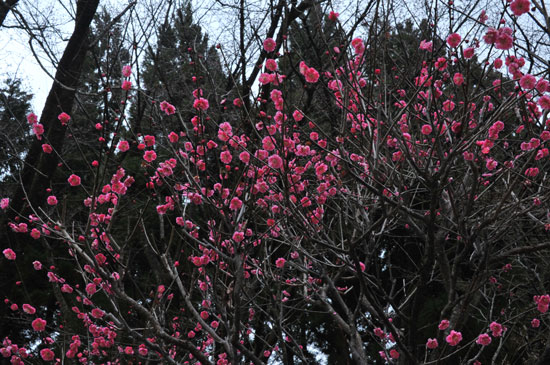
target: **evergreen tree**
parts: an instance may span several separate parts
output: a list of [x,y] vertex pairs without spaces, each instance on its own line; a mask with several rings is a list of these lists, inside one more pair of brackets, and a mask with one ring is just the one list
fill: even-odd
[[31,129],[30,125],[26,120],[26,116],[30,110],[30,102],[33,95],[23,90],[20,79],[6,79],[0,90],[0,187],[0,196],[9,196],[13,191],[13,186],[18,183],[17,171],[21,170],[23,157],[30,147],[31,135]]

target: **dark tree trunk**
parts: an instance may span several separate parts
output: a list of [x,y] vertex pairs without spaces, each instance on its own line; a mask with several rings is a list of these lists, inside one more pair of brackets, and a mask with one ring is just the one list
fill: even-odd
[[4,1],[0,0],[0,28],[3,24],[3,23],[9,12],[18,2],[18,0],[8,0]]
[[[49,185],[58,165],[59,159],[56,153],[48,154],[43,153],[42,148],[43,140],[34,139],[31,147],[25,159],[20,184],[11,200],[9,213],[0,217],[0,251],[9,246],[17,252],[17,263],[18,271],[14,272],[16,266],[8,264],[0,266],[0,293],[6,298],[13,300],[28,298],[29,292],[25,297],[22,287],[16,285],[15,281],[22,281],[24,286],[27,279],[32,282],[32,271],[31,255],[25,250],[25,246],[34,244],[28,235],[16,234],[7,230],[7,219],[14,219],[17,215],[28,216],[29,212],[29,206],[37,207],[44,203],[45,190]],[[57,117],[62,112],[71,113],[73,106],[77,87],[88,47],[88,33],[100,0],[79,0],[77,4],[75,27],[57,67],[55,78],[43,109],[40,121],[44,128],[44,135],[56,151],[62,151],[67,127],[62,126]],[[15,341],[19,340],[22,333],[18,324],[10,320],[9,306],[3,304],[0,308],[0,340],[9,335]],[[2,17],[6,2],[0,2],[0,22]],[[6,3],[16,3],[11,0]]]

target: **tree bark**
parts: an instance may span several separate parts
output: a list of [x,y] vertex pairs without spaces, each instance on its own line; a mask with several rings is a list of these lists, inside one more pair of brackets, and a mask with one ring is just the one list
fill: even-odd
[[[77,7],[75,28],[61,59],[58,65],[56,75],[42,112],[40,121],[44,128],[44,134],[55,151],[62,151],[67,127],[62,126],[57,117],[62,111],[70,114],[74,103],[75,95],[86,53],[88,49],[88,32],[100,0],[78,0]],[[44,189],[48,187],[50,181],[56,170],[59,160],[57,153],[48,154],[42,153],[42,140],[35,139],[26,157],[22,174],[21,186],[15,193],[12,205],[13,211],[21,213],[24,206],[24,196],[26,191],[29,205],[39,205],[44,199]]]
[[4,1],[0,0],[0,28],[3,24],[3,23],[9,12],[13,7],[15,7],[18,2],[18,0],[8,0]]

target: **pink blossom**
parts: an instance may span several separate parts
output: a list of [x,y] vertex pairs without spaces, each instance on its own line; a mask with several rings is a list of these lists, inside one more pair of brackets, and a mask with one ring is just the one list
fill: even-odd
[[358,38],[356,38],[352,40],[351,44],[355,51],[355,53],[359,54],[360,55],[364,53],[365,49],[364,43],[362,39]]
[[471,59],[473,56],[475,51],[473,47],[469,47],[463,50],[463,55],[465,59]]
[[268,164],[271,168],[275,169],[279,169],[282,168],[283,164],[283,160],[282,159],[279,155],[275,154],[268,157]]
[[40,355],[43,361],[53,361],[55,356],[54,352],[51,350],[47,348],[43,348],[45,349],[40,350]]
[[492,332],[493,337],[501,337],[503,333],[504,329],[502,325],[494,321],[489,325],[489,327]]
[[231,201],[230,202],[229,208],[232,210],[237,210],[241,208],[243,204],[241,200],[237,197],[233,197]]
[[479,335],[476,341],[477,344],[484,346],[486,346],[490,344],[492,340],[490,336],[488,334],[484,333]]
[[461,37],[460,35],[456,33],[451,33],[447,38],[447,43],[451,48],[455,48],[459,45],[461,41]]
[[460,73],[455,73],[455,75],[453,77],[453,82],[458,86],[462,85],[464,81],[464,78],[462,74]]
[[42,144],[42,149],[44,153],[50,154],[53,150],[51,145],[47,144]]
[[144,160],[150,163],[155,160],[156,160],[157,156],[155,152],[156,151],[149,150],[145,152],[143,156]]
[[538,80],[535,87],[540,94],[541,92],[541,94],[549,90],[550,86],[550,83],[546,80],[541,78],[541,79]]
[[502,67],[503,63],[502,59],[498,58],[496,59],[495,59],[493,63],[495,68],[498,69],[500,69]]
[[536,79],[533,75],[529,74],[525,74],[527,75],[522,76],[519,82],[521,87],[525,90],[530,90],[535,88],[536,83]]
[[198,110],[201,110],[206,111],[209,107],[209,103],[207,99],[203,98],[198,98],[194,100],[193,107],[194,108]]
[[16,255],[14,251],[10,248],[8,248],[3,250],[3,255],[4,255],[6,259],[10,260],[14,260],[16,259]]
[[457,346],[460,341],[462,340],[462,336],[461,332],[455,331],[456,330],[451,330],[450,334],[446,337],[446,342],[451,346]]
[[117,149],[122,152],[125,152],[129,150],[129,145],[128,141],[122,140],[118,142]]
[[38,140],[41,140],[44,132],[44,128],[42,124],[38,123],[37,123],[33,125],[33,131],[35,135],[36,135]]
[[520,16],[530,11],[530,1],[528,0],[514,0],[510,5],[510,9],[511,9],[515,16]]
[[79,186],[81,183],[81,178],[77,175],[73,174],[72,173],[68,179],[69,184],[74,187],[77,186]]
[[230,151],[225,150],[220,153],[220,161],[224,163],[224,164],[228,164],[231,163],[232,159],[232,155]]
[[130,65],[124,65],[122,69],[122,73],[124,77],[130,77],[132,70]]
[[239,154],[239,158],[243,163],[248,164],[250,160],[250,154],[246,151],[244,151]]
[[57,116],[62,125],[65,126],[69,122],[71,118],[67,113],[63,112]]
[[266,62],[266,69],[270,71],[274,72],[278,69],[278,65],[276,61],[277,60],[271,59],[267,59]]
[[91,312],[91,316],[94,318],[98,319],[103,317],[105,313],[103,310],[97,308],[93,308]]
[[130,81],[126,80],[124,80],[121,86],[122,90],[129,91],[130,91],[132,87],[132,83]]
[[38,123],[37,115],[31,112],[26,117],[27,120],[29,124],[33,125],[37,123]]
[[419,48],[426,51],[431,52],[433,48],[433,43],[430,41],[422,40]]
[[36,331],[44,331],[47,323],[46,321],[40,318],[36,318],[32,323],[32,328]]
[[438,326],[439,330],[444,330],[448,328],[450,324],[450,323],[447,319],[443,319]]
[[168,136],[169,140],[171,143],[175,143],[178,142],[179,138],[179,137],[176,133],[172,131],[173,132],[170,132]]
[[538,328],[540,325],[540,320],[536,318],[533,318],[531,322],[531,326],[534,328]]
[[89,283],[86,285],[86,289],[85,289],[87,293],[90,297],[94,295],[97,291],[97,287],[96,287],[95,283]]
[[232,128],[229,122],[224,122],[220,124],[218,132],[218,138],[222,141],[227,142],[233,135]]
[[57,205],[58,202],[56,196],[52,195],[47,197],[47,204],[50,205]]
[[6,210],[8,208],[10,200],[9,198],[2,198],[0,201],[0,208],[4,210]]
[[538,99],[538,103],[541,108],[545,110],[549,110],[550,108],[550,96],[546,95],[542,96]]
[[309,67],[305,70],[304,75],[307,83],[315,83],[317,82],[319,78],[319,74],[317,70],[312,67]]
[[527,168],[525,172],[525,175],[528,177],[534,177],[538,175],[539,171],[540,170],[536,167],[531,167],[533,168]]
[[36,309],[32,306],[28,304],[23,304],[23,306],[22,307],[24,312],[31,315],[36,313]]
[[245,237],[244,233],[240,231],[235,231],[232,237],[232,239],[237,243],[239,243],[243,241]]
[[170,115],[174,114],[176,109],[175,108],[174,106],[166,101],[162,101],[160,104],[160,107],[161,111],[164,111],[166,115]]
[[329,19],[330,20],[334,22],[337,21],[338,17],[339,17],[339,13],[332,11],[331,10],[328,17]]
[[270,53],[274,51],[276,47],[276,43],[274,39],[270,38],[268,38],[264,40],[263,45],[265,51]]
[[278,268],[283,268],[285,266],[286,260],[283,258],[281,257],[277,259],[275,264],[276,264],[277,269]]
[[438,347],[438,343],[437,339],[433,338],[429,338],[427,341],[426,346],[428,349],[434,349]]
[[431,125],[427,124],[424,124],[421,128],[421,133],[425,135],[429,135],[432,131],[432,129]]
[[293,113],[293,117],[295,121],[299,122],[300,121],[304,118],[303,114],[298,110],[295,110]]
[[34,261],[33,264],[33,268],[36,270],[41,270],[42,268],[42,263],[39,261]]
[[35,239],[39,239],[41,235],[40,231],[38,229],[34,228],[33,228],[30,233],[31,237]]

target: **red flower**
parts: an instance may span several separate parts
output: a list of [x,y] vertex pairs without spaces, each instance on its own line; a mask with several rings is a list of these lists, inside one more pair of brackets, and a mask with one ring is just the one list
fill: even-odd
[[447,38],[447,43],[451,48],[455,48],[459,45],[461,41],[461,37],[460,35],[456,33],[451,33]]
[[275,50],[276,46],[276,41],[271,38],[267,38],[263,43],[264,50],[267,52],[272,52]]
[[35,331],[44,331],[47,323],[46,321],[40,318],[36,318],[32,323],[32,326]]
[[58,115],[58,119],[60,120],[61,124],[65,126],[69,122],[71,118],[67,113],[63,112],[62,113]]
[[520,16],[530,11],[530,1],[528,0],[516,0],[511,3],[510,8],[514,14],[514,15],[519,17]]
[[78,175],[72,174],[68,179],[69,184],[74,187],[80,185],[81,183],[81,179]]

